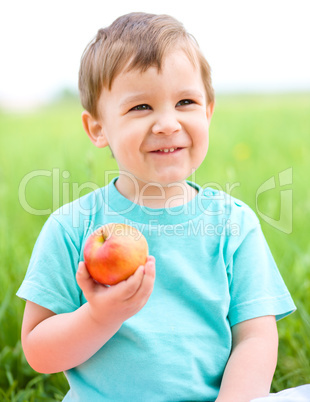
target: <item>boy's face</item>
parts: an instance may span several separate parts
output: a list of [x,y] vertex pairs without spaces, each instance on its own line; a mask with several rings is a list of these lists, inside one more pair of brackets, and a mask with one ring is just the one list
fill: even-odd
[[160,72],[154,66],[143,72],[134,70],[117,75],[110,90],[104,88],[98,102],[99,119],[93,119],[93,132],[89,133],[90,129],[86,130],[97,147],[103,147],[109,145],[119,166],[120,174],[118,185],[125,179],[126,173],[134,176],[140,186],[152,183],[156,183],[164,186],[176,182],[182,182],[196,170],[205,158],[208,147],[208,131],[213,109],[213,104],[208,105],[204,86],[199,69],[195,68],[183,51],[180,50],[167,54]]

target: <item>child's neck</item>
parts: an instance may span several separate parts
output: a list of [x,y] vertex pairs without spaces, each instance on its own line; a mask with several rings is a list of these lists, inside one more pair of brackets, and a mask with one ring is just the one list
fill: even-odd
[[164,186],[158,183],[149,183],[139,182],[136,178],[134,181],[121,175],[115,184],[117,189],[124,197],[137,204],[147,207],[156,209],[159,208],[170,208],[183,205],[192,200],[197,194],[197,190],[188,184],[185,180],[181,182],[173,183]]

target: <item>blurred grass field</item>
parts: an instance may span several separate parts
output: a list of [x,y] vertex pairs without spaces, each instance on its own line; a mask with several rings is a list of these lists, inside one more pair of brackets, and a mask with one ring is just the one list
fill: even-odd
[[[274,176],[277,186],[261,196],[257,205],[263,214],[278,220],[280,215],[280,192],[284,189],[291,189],[293,194],[292,233],[284,233],[261,219],[262,227],[277,264],[298,308],[297,312],[278,323],[280,341],[278,365],[272,386],[272,392],[310,382],[310,250],[309,233],[310,191],[309,182],[310,160],[310,94],[292,94],[288,95],[257,95],[219,96],[210,129],[210,148],[205,161],[192,178],[202,185],[210,184],[224,190],[231,189],[232,195],[244,201],[256,211],[256,192],[263,183]],[[0,112],[0,193],[1,211],[0,215],[1,255],[0,284],[0,401],[61,401],[68,387],[63,374],[47,375],[38,374],[29,367],[23,355],[20,342],[20,333],[24,302],[18,299],[15,294],[25,274],[34,243],[49,213],[65,203],[99,186],[106,185],[104,171],[118,169],[109,151],[95,148],[83,132],[80,118],[81,108],[77,99],[63,100],[28,114]],[[293,175],[292,183],[280,189],[278,174],[291,168]]]

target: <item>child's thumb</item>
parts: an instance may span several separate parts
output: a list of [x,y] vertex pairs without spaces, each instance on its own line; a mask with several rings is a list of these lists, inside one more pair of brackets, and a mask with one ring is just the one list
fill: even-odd
[[86,267],[85,263],[81,261],[79,264],[78,269],[76,275],[76,279],[79,286],[84,293],[85,294],[92,290],[95,284]]

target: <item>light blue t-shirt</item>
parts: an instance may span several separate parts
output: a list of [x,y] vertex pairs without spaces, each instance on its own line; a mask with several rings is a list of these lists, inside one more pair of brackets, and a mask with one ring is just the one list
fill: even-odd
[[199,192],[191,202],[178,207],[162,209],[152,209],[140,206],[123,197],[115,188],[115,178],[110,184],[66,205],[52,214],[44,226],[34,248],[27,273],[17,295],[40,305],[58,314],[72,312],[79,308],[86,300],[76,282],[75,276],[79,261],[83,260],[83,248],[88,235],[100,226],[109,222],[121,222],[138,228],[145,236],[149,245],[149,252],[156,257],[156,277],[154,289],[146,305],[136,315],[125,321],[120,329],[99,351],[83,364],[65,372],[70,385],[65,401],[161,402],[200,401],[214,401],[218,393],[223,373],[231,351],[231,327],[239,322],[260,316],[274,315],[279,319],[294,311],[295,306],[277,268],[261,230],[259,222],[253,211],[242,202],[210,188],[204,189],[190,182]]

